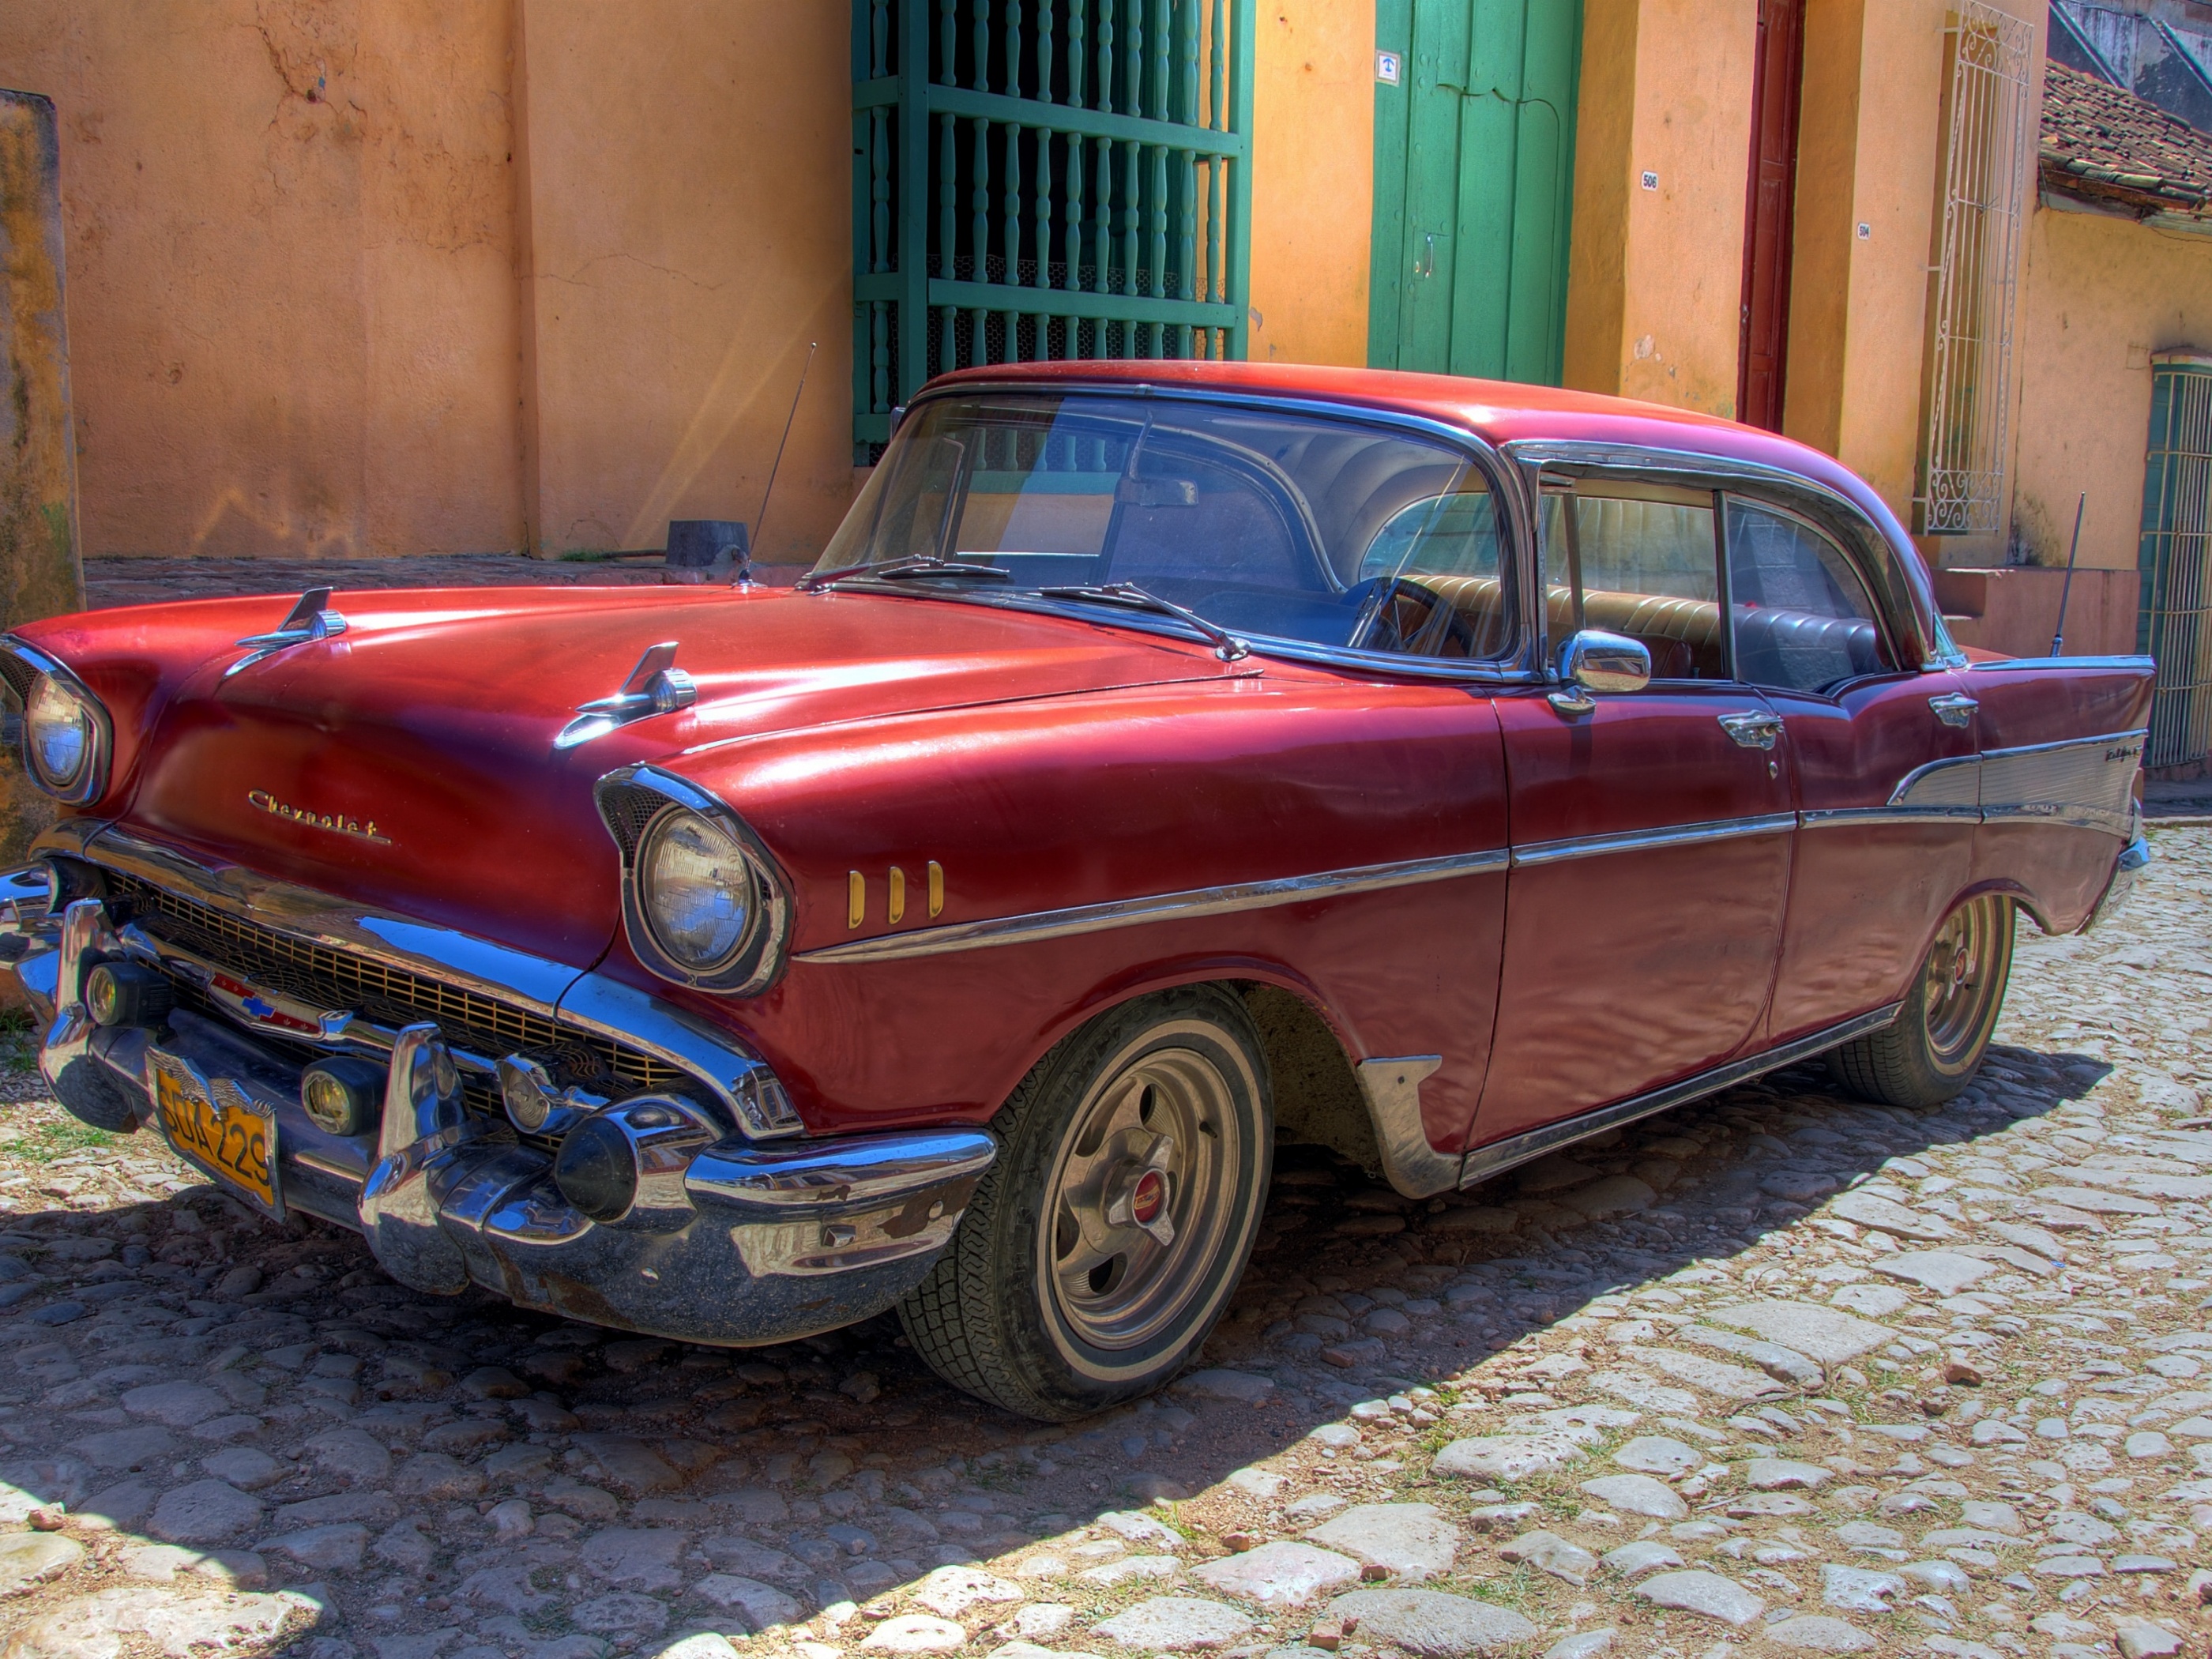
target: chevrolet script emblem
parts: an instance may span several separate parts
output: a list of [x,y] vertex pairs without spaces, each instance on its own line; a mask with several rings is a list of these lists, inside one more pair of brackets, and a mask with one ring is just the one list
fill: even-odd
[[253,808],[285,820],[380,844],[391,845],[391,837],[380,832],[374,820],[364,822],[340,814],[319,813],[282,803],[264,790],[250,791],[247,800]]

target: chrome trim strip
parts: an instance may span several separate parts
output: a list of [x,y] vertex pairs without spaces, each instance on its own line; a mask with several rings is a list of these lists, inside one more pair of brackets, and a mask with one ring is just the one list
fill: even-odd
[[1385,1174],[1392,1187],[1405,1197],[1422,1199],[1456,1188],[1463,1159],[1459,1153],[1438,1153],[1428,1139],[1420,1111],[1420,1085],[1443,1065],[1441,1054],[1379,1059],[1359,1061],[1354,1073],[1368,1105],[1376,1132]]
[[[1893,788],[1888,799],[1887,805],[1979,818],[1979,771],[1984,756],[1978,752],[1925,763],[1908,772]],[[1912,798],[1917,793],[1923,797],[1916,809]],[[1957,787],[1947,787],[1954,778]]]
[[1516,869],[1620,852],[1746,838],[1796,830],[1798,815],[1787,812],[1607,835],[1571,838],[1516,846],[1512,851],[1512,864]]
[[270,878],[235,865],[215,865],[109,826],[88,835],[65,823],[34,841],[32,851],[57,853],[136,876],[222,912],[302,941],[359,955],[592,1031],[659,1058],[692,1075],[746,1133],[759,1138],[799,1133],[802,1127],[775,1075],[741,1039],[641,990],[602,975],[458,932]]
[[2072,656],[2069,657],[2013,658],[1996,660],[1974,660],[1968,665],[1969,672],[1989,672],[2063,668],[2155,672],[2155,659],[2147,655]]
[[80,700],[91,716],[90,749],[82,781],[67,792],[52,789],[43,781],[31,760],[27,698],[11,699],[21,703],[24,721],[19,757],[27,778],[40,793],[67,805],[81,806],[99,799],[107,789],[115,747],[112,718],[104,703],[65,663],[12,634],[0,636],[0,651],[13,656],[39,674],[59,681]]
[[[2148,731],[2146,727],[2038,744],[1984,750],[1981,757],[1984,761],[2052,752],[2073,748],[2136,742],[2148,738]],[[2147,665],[2151,659],[2143,658]]]
[[1459,1184],[1462,1191],[1581,1138],[1671,1109],[1692,1098],[1722,1089],[1808,1057],[1893,1023],[1902,1004],[1893,1003],[1753,1056],[1730,1062],[1646,1093],[1476,1148],[1466,1154]]
[[995,1160],[999,1144],[990,1133],[976,1129],[927,1129],[846,1136],[779,1148],[752,1148],[726,1142],[707,1147],[692,1159],[684,1180],[687,1191],[696,1196],[781,1210],[819,1208],[860,1202],[878,1202],[957,1180],[979,1178]]
[[1875,807],[1820,809],[1798,813],[1800,827],[1807,830],[1838,827],[1935,824],[1954,821],[1978,823],[1981,817],[1978,808],[1934,806],[1923,808],[1881,806]]
[[1315,874],[1113,901],[968,923],[957,923],[799,952],[793,959],[808,963],[833,964],[898,960],[993,946],[1068,937],[1158,921],[1194,919],[1453,878],[1508,868],[1511,855],[1503,849],[1357,867]]

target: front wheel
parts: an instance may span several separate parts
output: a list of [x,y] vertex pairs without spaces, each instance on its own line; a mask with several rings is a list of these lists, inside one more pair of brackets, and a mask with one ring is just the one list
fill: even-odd
[[1829,1055],[1830,1068],[1844,1087],[1862,1097],[1910,1109],[1929,1109],[1956,1097],[1973,1078],[1982,1063],[2003,1003],[2014,949],[2015,908],[2008,897],[1986,894],[1960,905],[1941,927],[1891,1026],[1840,1047]]
[[1249,1255],[1267,1192],[1274,1131],[1264,1050],[1241,1000],[1220,988],[1198,986],[1146,997],[1105,1012],[1054,1049],[1026,1078],[993,1122],[1003,1151],[978,1188],[949,1249],[898,1310],[914,1349],[952,1385],[1022,1415],[1050,1421],[1083,1416],[1156,1388],[1190,1363],[1225,1308]]

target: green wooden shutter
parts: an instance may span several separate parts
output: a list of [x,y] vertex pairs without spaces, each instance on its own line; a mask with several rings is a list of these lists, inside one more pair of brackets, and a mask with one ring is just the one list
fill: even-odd
[[856,459],[866,464],[888,435],[890,412],[932,375],[960,367],[1046,358],[1244,356],[1247,346],[1252,26],[1250,0],[854,0],[854,70]]
[[1556,384],[1561,375],[1581,9],[1579,0],[1377,0],[1378,48],[1402,55],[1401,83],[1377,82],[1370,360],[1377,366]]
[[2175,767],[2212,757],[2212,356],[2174,350],[2154,355],[2151,416],[2139,553],[2138,649],[2154,657],[2158,665],[2146,765],[2154,768]]

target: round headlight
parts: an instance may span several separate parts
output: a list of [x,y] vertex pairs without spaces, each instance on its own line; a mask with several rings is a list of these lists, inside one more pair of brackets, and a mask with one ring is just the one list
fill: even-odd
[[41,676],[29,695],[25,711],[26,745],[29,761],[40,783],[52,792],[65,793],[81,786],[91,764],[95,744],[96,729],[91,710],[75,695],[50,676]]
[[758,910],[757,881],[752,863],[738,840],[709,819],[687,808],[665,811],[647,830],[637,857],[640,899],[655,943],[672,962],[689,970],[706,975],[728,964],[744,950],[753,931]]

